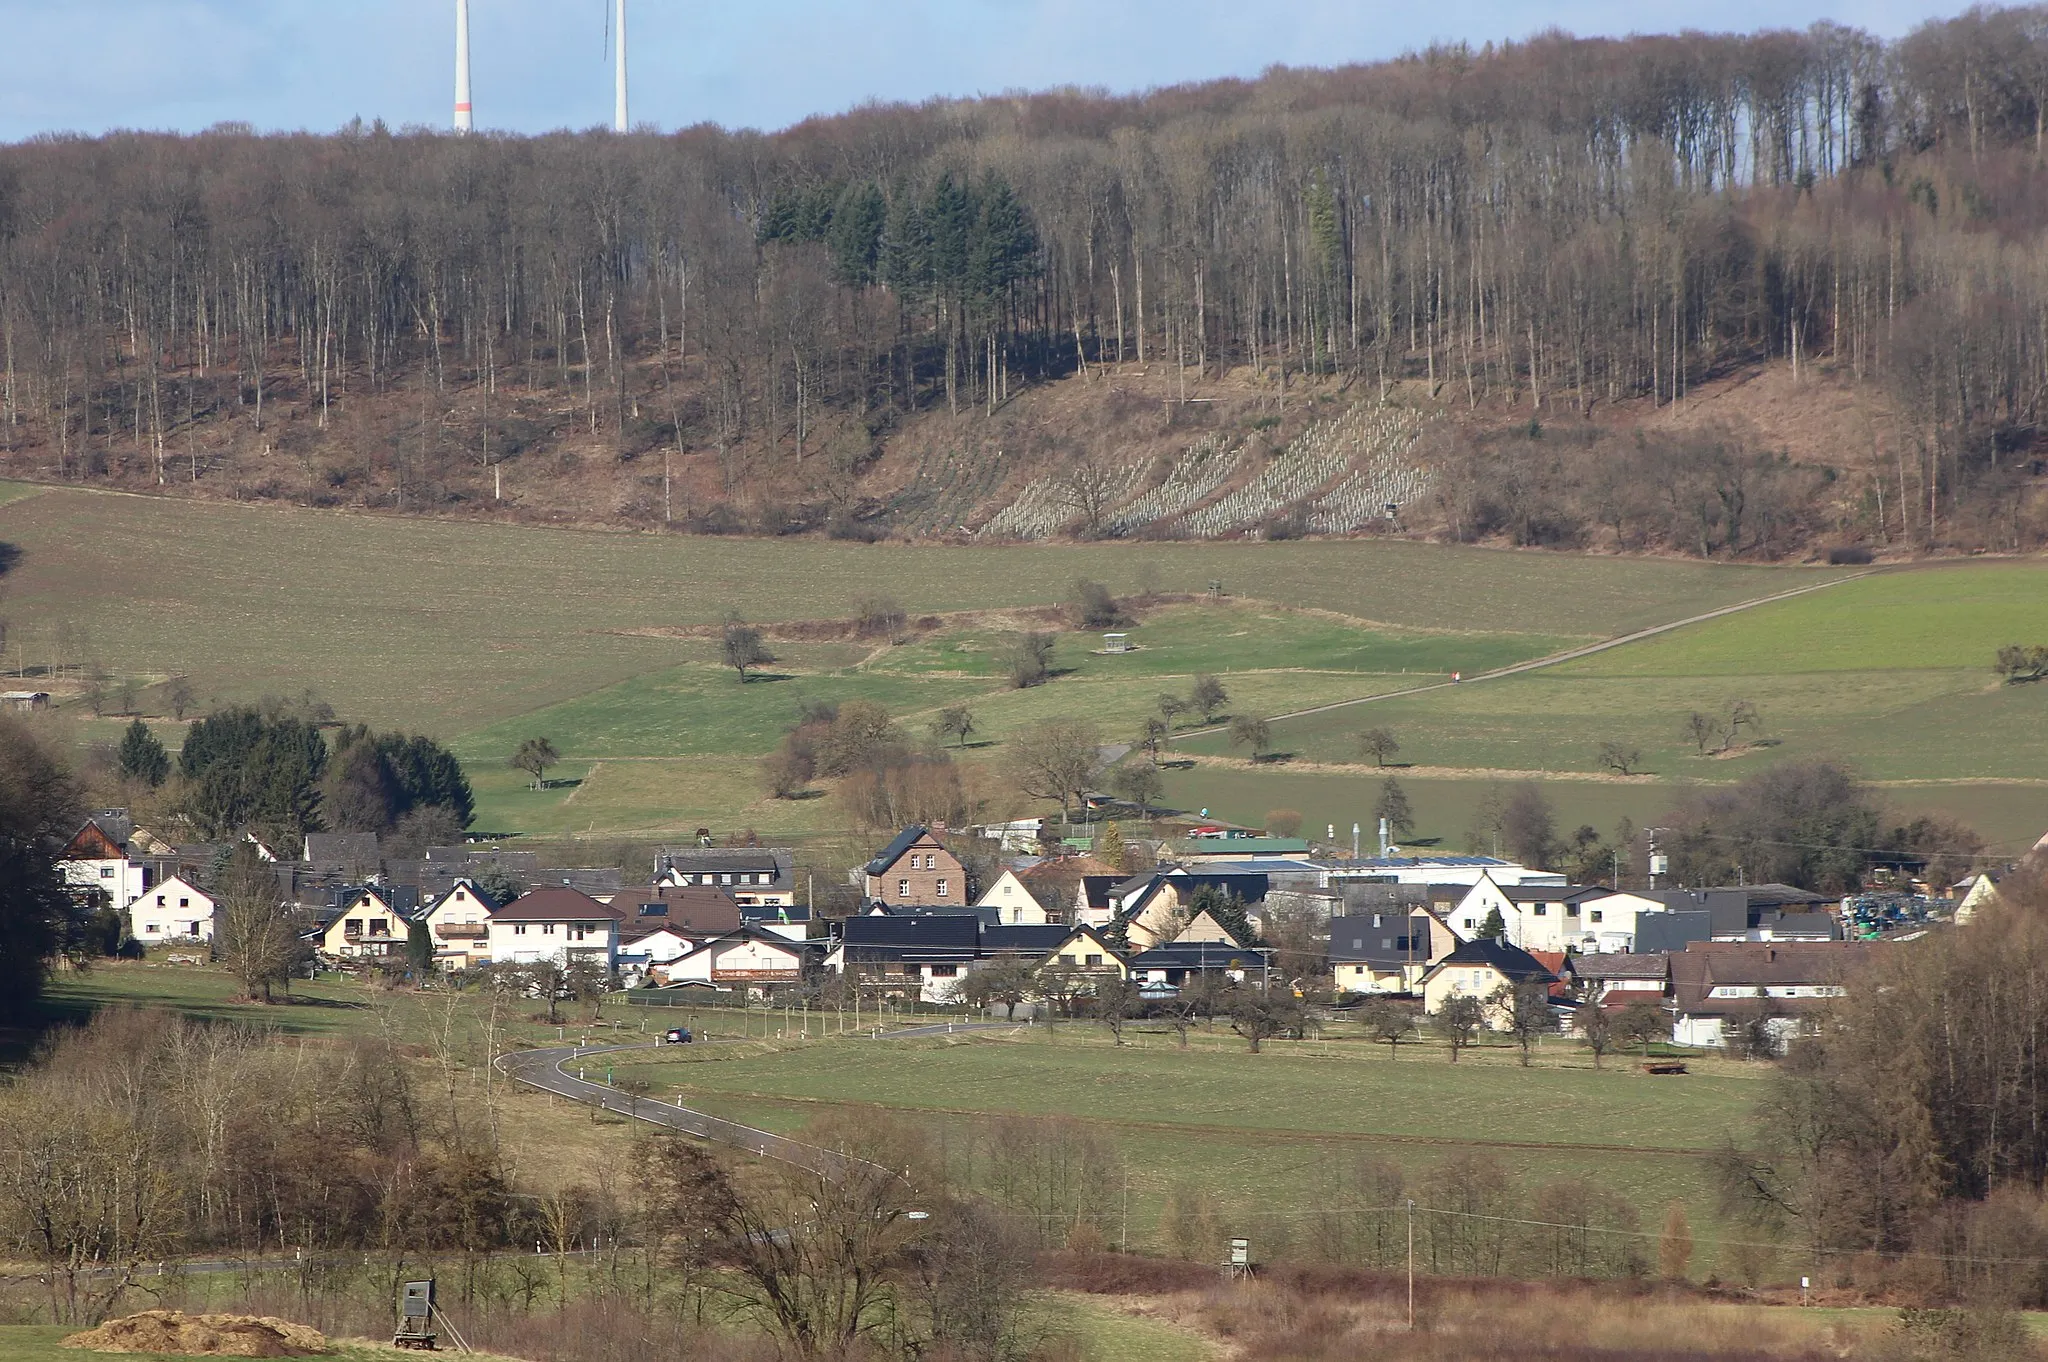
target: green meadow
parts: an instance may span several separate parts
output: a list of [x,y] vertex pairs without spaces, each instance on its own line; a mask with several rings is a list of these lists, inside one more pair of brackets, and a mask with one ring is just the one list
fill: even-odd
[[[805,705],[870,699],[920,738],[943,706],[968,704],[976,723],[962,760],[992,764],[1019,729],[1048,718],[1089,718],[1110,742],[1129,742],[1164,692],[1184,694],[1197,673],[1216,673],[1232,693],[1226,712],[1274,716],[1337,705],[1273,723],[1274,762],[1209,762],[1167,774],[1171,802],[1255,824],[1272,808],[1300,809],[1311,829],[1366,820],[1379,774],[1358,765],[1357,731],[1393,727],[1426,837],[1452,844],[1499,773],[1545,772],[1566,824],[1653,820],[1685,783],[1726,781],[1787,757],[1835,756],[1886,786],[1900,811],[1957,810],[1999,844],[2030,842],[2048,822],[2048,686],[2000,686],[1988,664],[2002,643],[2048,641],[2048,568],[2037,562],[1981,562],[1870,573],[1520,553],[1398,541],[955,547],[630,534],[236,505],[0,484],[0,539],[21,549],[4,598],[17,663],[53,655],[143,683],[186,673],[209,704],[315,689],[345,717],[426,732],[452,743],[472,773],[482,829],[556,837],[661,836],[703,825],[791,838],[843,830],[833,799],[769,800],[757,767]],[[1060,632],[1049,685],[1009,690],[1004,655],[1030,610],[1061,602],[1077,577],[1185,595],[1127,628],[1131,652],[1108,654],[1099,630]],[[858,600],[880,596],[936,623],[895,640],[775,638],[777,623],[850,617]],[[1832,586],[1519,675],[1474,681],[1484,673],[1822,581]],[[719,661],[709,629],[730,609],[768,628],[776,660],[744,686]],[[1762,711],[1763,728],[1735,752],[1701,754],[1684,730],[1691,711],[1719,711],[1740,697]],[[538,792],[502,763],[526,736],[548,736],[565,759]],[[1639,748],[1645,781],[1607,780],[1597,754],[1606,740]],[[1245,757],[1218,731],[1178,740],[1188,756]],[[108,741],[119,725],[111,719],[72,727],[79,741]]]

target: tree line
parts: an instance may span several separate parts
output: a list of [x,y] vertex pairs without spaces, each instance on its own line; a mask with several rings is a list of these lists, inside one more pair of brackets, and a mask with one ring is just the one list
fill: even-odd
[[[1802,32],[1580,39],[1557,33],[1486,49],[1447,45],[1375,65],[1272,73],[1119,98],[1083,91],[863,109],[768,136],[700,127],[670,136],[449,137],[356,124],[335,135],[36,138],[0,152],[0,448],[37,443],[66,476],[203,477],[194,430],[209,419],[241,422],[283,447],[299,437],[269,411],[284,396],[320,430],[358,394],[406,393],[420,417],[366,457],[404,507],[515,457],[537,437],[507,390],[541,392],[629,460],[658,447],[716,452],[731,496],[825,454],[819,486],[859,470],[898,416],[933,404],[991,406],[1021,386],[1130,361],[1203,377],[1238,370],[1281,405],[1305,377],[1380,388],[1408,378],[1452,406],[1514,406],[1543,419],[1637,397],[1670,404],[1734,364],[1825,362],[1880,390],[1896,416],[1881,466],[1848,511],[1862,532],[1899,543],[2030,542],[2023,458],[2048,370],[2048,293],[2037,267],[2048,31],[2037,8],[1975,9],[1890,42],[1828,22]],[[1678,489],[1678,503],[1615,510],[1692,552],[1723,551],[1772,532],[1741,509],[1795,476],[1740,454]],[[1652,466],[1721,456],[1681,449],[1644,455]]]

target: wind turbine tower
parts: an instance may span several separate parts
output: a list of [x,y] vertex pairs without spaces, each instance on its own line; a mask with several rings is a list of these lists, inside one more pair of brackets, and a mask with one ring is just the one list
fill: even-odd
[[615,131],[622,134],[629,131],[626,17],[626,0],[616,0],[615,101]]
[[468,0],[456,0],[456,58],[453,127],[459,133],[469,133],[473,126],[470,71],[469,10]]

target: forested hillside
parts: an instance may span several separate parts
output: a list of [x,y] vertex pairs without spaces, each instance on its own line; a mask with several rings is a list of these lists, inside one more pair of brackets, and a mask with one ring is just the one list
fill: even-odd
[[0,472],[411,511],[456,509],[702,529],[1009,537],[1402,531],[1526,543],[1772,557],[1838,543],[1901,551],[2036,548],[2048,527],[2033,436],[2048,368],[2047,9],[1976,10],[1888,45],[1852,29],[1525,42],[1112,97],[1082,90],[859,110],[769,135],[698,127],[671,136],[588,133],[521,139],[353,127],[335,135],[57,138],[0,148]]

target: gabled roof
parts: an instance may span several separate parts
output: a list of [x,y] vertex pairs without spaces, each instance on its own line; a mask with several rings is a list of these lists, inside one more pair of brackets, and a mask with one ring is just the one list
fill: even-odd
[[87,819],[64,848],[61,859],[76,861],[125,859],[127,835],[118,836],[102,820],[102,815]]
[[1573,957],[1569,966],[1572,973],[1582,981],[1629,980],[1665,980],[1669,973],[1669,959],[1665,954],[1623,953],[1589,953]]
[[458,890],[481,906],[487,915],[495,912],[500,905],[492,895],[467,877],[458,877],[454,882],[424,905],[422,915],[430,914],[444,904],[455,899]]
[[742,925],[742,911],[734,897],[724,889],[712,886],[661,886],[655,889],[641,891],[613,900],[617,904],[625,904],[628,898],[634,900],[634,906],[627,909],[629,914],[644,916],[638,910],[639,904],[657,902],[665,908],[667,921],[676,926],[702,932],[728,933]]
[[1493,885],[1489,877],[1488,883],[1499,893],[1511,902],[1557,903],[1579,903],[1612,896],[1613,891],[1600,887],[1522,885]]
[[[1757,987],[1832,984],[1885,948],[1882,943],[1829,942],[1825,943],[1698,943],[1695,948],[1670,956],[1673,1001],[1683,1010],[1711,1014],[1754,1001],[1746,997],[1710,998],[1716,986],[1752,990]],[[1825,999],[1780,999],[1781,1005],[1816,1006]]]
[[1083,875],[1080,883],[1086,906],[1095,909],[1109,909],[1111,896],[1118,884],[1124,882],[1124,877],[1117,875]]
[[978,953],[982,924],[979,914],[963,913],[886,916],[871,915],[848,918],[843,925],[841,943],[849,955],[859,959],[934,958],[972,958]]
[[1154,946],[1130,958],[1132,968],[1220,969],[1233,968],[1249,970],[1262,969],[1267,962],[1268,952],[1261,948],[1248,947],[1226,942],[1176,942]]
[[1054,950],[1072,934],[1071,929],[1062,923],[1045,924],[985,925],[982,930],[981,945],[984,953],[1042,956]]
[[869,875],[882,875],[913,845],[927,835],[927,828],[923,825],[913,824],[902,829],[886,847],[865,865],[865,873]]
[[306,834],[303,859],[310,863],[341,863],[351,865],[375,865],[381,862],[379,840],[375,832],[355,833],[310,833]]
[[[1425,914],[1390,911],[1385,913],[1334,917],[1330,919],[1328,957],[1332,963],[1362,963],[1391,968],[1410,963],[1427,964],[1431,951],[1430,918]],[[1376,917],[1381,925],[1373,925]]]
[[1504,941],[1486,938],[1480,938],[1462,943],[1430,969],[1428,977],[1434,977],[1439,971],[1456,968],[1491,968],[1513,982],[1534,978],[1548,984],[1557,982],[1557,976],[1530,953]]
[[559,886],[548,886],[532,890],[500,908],[492,916],[493,922],[554,922],[618,920],[623,916],[620,910],[602,903],[576,889]]

